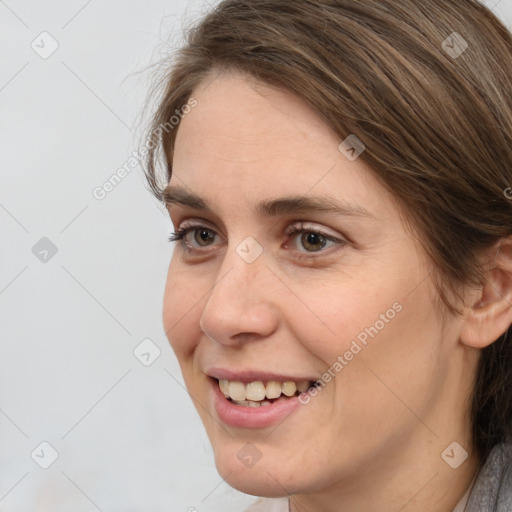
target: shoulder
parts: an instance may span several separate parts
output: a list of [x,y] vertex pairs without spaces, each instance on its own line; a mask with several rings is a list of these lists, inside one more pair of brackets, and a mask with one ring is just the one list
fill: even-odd
[[488,511],[505,512],[512,510],[512,440],[495,446],[492,450],[482,466],[478,474],[468,502],[468,511],[473,511],[484,512]]
[[260,498],[258,501],[245,510],[245,512],[289,512],[288,502],[288,498],[271,499],[267,498]]

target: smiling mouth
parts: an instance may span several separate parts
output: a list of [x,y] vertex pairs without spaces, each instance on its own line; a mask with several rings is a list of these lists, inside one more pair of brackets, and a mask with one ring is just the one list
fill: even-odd
[[298,382],[288,381],[284,382],[274,381],[257,381],[245,383],[238,381],[231,381],[224,379],[215,379],[221,392],[227,400],[237,405],[244,407],[260,407],[269,406],[276,402],[286,401],[308,390],[313,385],[313,381],[302,381]]

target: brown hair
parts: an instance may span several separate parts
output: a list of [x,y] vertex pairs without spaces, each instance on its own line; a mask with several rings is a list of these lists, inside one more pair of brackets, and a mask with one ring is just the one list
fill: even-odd
[[[187,32],[187,40],[163,74],[163,90],[149,130],[149,153],[144,167],[151,191],[162,201],[162,190],[157,173],[162,154],[167,165],[164,185],[171,179],[173,150],[177,129],[164,129],[170,118],[185,105],[198,85],[217,71],[239,70],[265,83],[288,89],[312,106],[342,140],[354,133],[367,147],[361,158],[371,166],[376,177],[398,200],[433,264],[440,297],[452,312],[459,311],[447,297],[446,290],[456,292],[463,283],[481,283],[483,271],[478,259],[481,251],[512,232],[512,203],[503,192],[512,185],[512,37],[504,25],[484,6],[474,0],[292,0],[224,0]],[[510,330],[482,351],[471,407],[475,447],[483,460],[494,445],[512,435],[512,334]]]

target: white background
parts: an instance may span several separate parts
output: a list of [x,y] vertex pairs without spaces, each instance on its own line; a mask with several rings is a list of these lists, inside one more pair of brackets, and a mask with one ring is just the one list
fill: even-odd
[[[173,226],[147,190],[139,165],[102,200],[94,199],[93,189],[103,184],[140,147],[141,113],[149,86],[148,73],[138,73],[161,56],[161,49],[181,41],[182,27],[202,14],[208,3],[171,0],[58,0],[41,2],[8,0],[0,3],[0,224],[2,239],[0,267],[0,512],[56,511],[189,512],[239,512],[255,500],[226,486],[215,470],[212,451],[193,405],[183,388],[178,365],[164,335],[161,318],[162,295],[172,245],[165,241]],[[136,346],[147,337],[161,350],[160,356],[147,368],[132,354]],[[47,31],[59,46],[53,54],[44,60],[31,47],[32,40],[41,47],[40,32]],[[42,237],[48,237],[59,252],[42,263],[31,250]],[[490,0],[487,4],[511,27],[512,0]],[[42,469],[30,456],[42,463],[51,459],[50,448],[38,446],[46,440],[60,455],[48,469]],[[39,52],[52,47],[48,38]]]

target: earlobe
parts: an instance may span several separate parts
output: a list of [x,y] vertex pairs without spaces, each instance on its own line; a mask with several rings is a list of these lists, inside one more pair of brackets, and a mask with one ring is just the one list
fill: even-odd
[[505,333],[512,323],[512,237],[502,239],[488,251],[489,258],[484,283],[478,290],[472,290],[460,335],[461,343],[476,348],[484,348],[498,339]]

